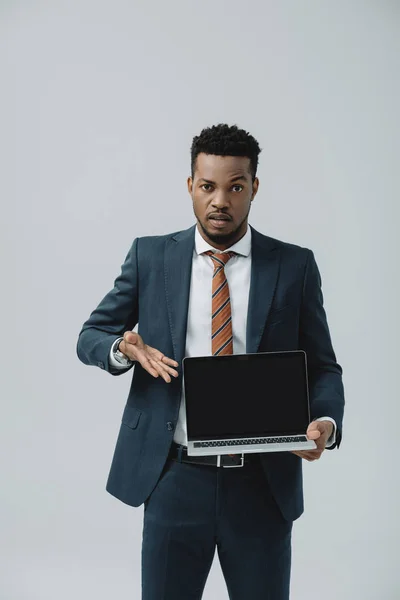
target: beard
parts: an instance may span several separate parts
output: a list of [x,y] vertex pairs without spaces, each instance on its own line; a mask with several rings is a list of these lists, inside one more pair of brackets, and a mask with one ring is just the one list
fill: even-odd
[[213,233],[209,231],[204,223],[200,220],[196,214],[195,215],[200,227],[204,233],[210,241],[217,245],[223,245],[232,243],[232,246],[238,239],[238,235],[245,222],[247,221],[250,210],[250,206],[246,215],[243,219],[240,224],[231,231],[224,233]]

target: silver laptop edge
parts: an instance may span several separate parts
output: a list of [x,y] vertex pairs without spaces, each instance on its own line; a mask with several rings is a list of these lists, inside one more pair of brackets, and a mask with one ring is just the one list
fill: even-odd
[[[203,448],[199,448],[194,446],[195,443],[202,442],[202,440],[190,441],[188,441],[188,454],[192,456],[225,455],[243,453],[261,453],[283,451],[294,451],[314,449],[317,447],[315,442],[313,440],[309,440],[302,442],[279,442],[279,437],[290,438],[297,438],[301,435],[296,435],[294,436],[273,436],[278,441],[270,443],[264,442],[260,444],[247,444],[243,445],[237,444],[230,446],[225,445],[221,446],[210,446]],[[205,442],[212,442],[212,440],[203,440]],[[221,442],[220,438],[219,440],[215,440],[215,442]]]

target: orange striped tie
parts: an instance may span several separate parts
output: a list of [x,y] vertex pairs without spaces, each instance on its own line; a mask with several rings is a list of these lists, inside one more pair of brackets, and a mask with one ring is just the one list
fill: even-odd
[[225,273],[225,264],[236,254],[233,252],[214,254],[211,250],[204,253],[211,257],[214,264],[214,270],[212,284],[212,355],[222,355],[233,354],[233,345],[232,324],[230,299],[228,282]]

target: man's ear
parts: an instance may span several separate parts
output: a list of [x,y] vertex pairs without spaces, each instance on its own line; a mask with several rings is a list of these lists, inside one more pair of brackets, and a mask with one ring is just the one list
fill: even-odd
[[187,180],[188,191],[190,195],[192,195],[193,187],[193,180],[191,176],[189,176]]
[[256,177],[253,183],[252,188],[253,188],[253,192],[252,196],[251,201],[253,201],[258,191],[259,187],[259,179]]

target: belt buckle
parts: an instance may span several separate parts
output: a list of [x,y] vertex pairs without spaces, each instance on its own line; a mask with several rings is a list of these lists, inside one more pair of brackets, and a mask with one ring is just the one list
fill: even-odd
[[241,461],[240,464],[234,465],[221,465],[221,455],[217,455],[217,467],[228,468],[239,468],[244,466],[244,453],[241,453],[240,460]]

